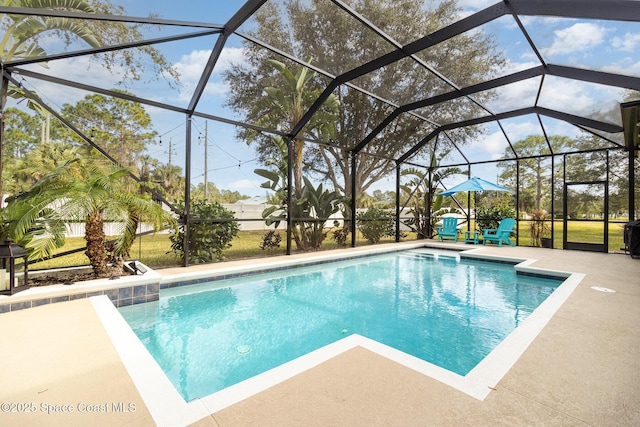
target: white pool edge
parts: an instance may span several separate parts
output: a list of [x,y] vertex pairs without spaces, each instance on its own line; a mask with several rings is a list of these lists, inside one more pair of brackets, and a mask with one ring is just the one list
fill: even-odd
[[532,274],[559,276],[566,279],[551,295],[466,376],[459,375],[378,342],[356,334],[347,337],[258,375],[205,397],[188,402],[184,401],[155,360],[106,296],[92,297],[90,299],[109,336],[154,420],[158,426],[182,426],[187,425],[272,387],[358,346],[368,350],[454,388],[482,402],[512,367],[575,289],[585,275],[581,274],[531,267],[536,260],[509,258],[497,256],[478,256],[467,251],[474,258],[498,261],[520,262],[514,268]]

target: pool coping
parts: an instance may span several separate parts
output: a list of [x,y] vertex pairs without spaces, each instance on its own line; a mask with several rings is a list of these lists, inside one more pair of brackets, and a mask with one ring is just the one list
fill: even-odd
[[[461,257],[490,261],[511,263],[518,272],[546,277],[553,276],[566,279],[543,303],[487,356],[465,376],[458,375],[425,361],[370,339],[354,334],[244,381],[202,398],[187,402],[182,398],[153,358],[108,298],[104,296],[90,298],[110,338],[157,425],[176,426],[189,424],[250,397],[323,363],[349,350],[359,346],[434,379],[481,401],[485,399],[516,362],[586,275],[552,269],[532,267],[537,260],[475,253],[477,249],[465,250],[459,252]],[[422,243],[391,250],[383,248],[359,252],[355,256],[362,256],[408,249],[420,247],[439,249],[443,248]],[[185,275],[190,280],[212,275],[210,270],[167,278],[167,282],[183,280]],[[257,268],[252,266],[223,269],[223,273],[253,271]],[[282,261],[274,268],[300,264],[300,259]],[[339,254],[316,257],[319,261],[342,259]],[[220,275],[221,269],[216,269],[216,274]]]
[[147,272],[138,275],[122,276],[113,279],[107,278],[84,281],[68,285],[60,284],[29,288],[13,295],[0,295],[0,314],[27,309],[43,305],[102,295],[107,295],[113,304],[117,307],[132,305],[158,300],[160,290],[177,286],[184,286],[212,280],[218,280],[287,269],[299,266],[320,264],[341,259],[349,259],[425,246],[425,242],[409,242],[393,249],[386,247],[366,247],[347,254],[342,252],[322,253],[302,257],[294,256],[276,261],[265,259],[255,264],[228,266],[217,264],[207,264],[211,268],[200,271],[177,274],[166,276],[140,262],[135,262]]
[[0,315],[8,312],[26,309],[43,305],[102,295],[106,295],[115,306],[124,306],[158,300],[162,275],[141,263],[136,263],[146,269],[146,273],[138,275],[122,276],[113,279],[107,278],[90,280],[74,283],[69,285],[59,284],[44,286],[31,287],[13,295],[0,295]]

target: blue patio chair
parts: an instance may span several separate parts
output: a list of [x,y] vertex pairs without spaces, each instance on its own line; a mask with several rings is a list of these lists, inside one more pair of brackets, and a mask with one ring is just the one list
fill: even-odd
[[512,218],[506,218],[501,220],[499,224],[497,229],[487,229],[483,231],[483,245],[486,245],[486,241],[492,241],[497,243],[500,248],[503,242],[509,244],[511,247],[516,245],[509,238],[510,235],[516,224],[516,220]]
[[442,221],[442,226],[438,227],[437,230],[438,236],[438,240],[441,241],[445,238],[453,238],[456,243],[458,239],[457,218],[453,217],[445,217]]

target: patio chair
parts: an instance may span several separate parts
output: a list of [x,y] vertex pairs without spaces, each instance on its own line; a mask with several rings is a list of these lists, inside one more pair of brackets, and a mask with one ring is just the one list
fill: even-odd
[[509,238],[510,235],[516,224],[516,220],[512,218],[506,218],[501,220],[499,224],[497,229],[485,229],[483,232],[483,245],[486,245],[486,241],[492,241],[497,243],[500,248],[503,242],[509,244],[511,247],[516,245]]
[[457,218],[453,217],[445,217],[442,221],[442,226],[438,227],[437,230],[438,236],[438,240],[441,241],[445,238],[453,238],[456,243],[458,239]]

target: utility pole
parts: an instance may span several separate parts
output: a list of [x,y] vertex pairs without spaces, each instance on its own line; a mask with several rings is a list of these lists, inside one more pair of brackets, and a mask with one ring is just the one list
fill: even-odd
[[207,156],[208,148],[208,121],[205,121],[205,125],[204,146],[204,198],[208,203],[208,154]]
[[50,138],[50,114],[49,112],[45,112],[45,120],[41,125],[41,143],[48,143]]

